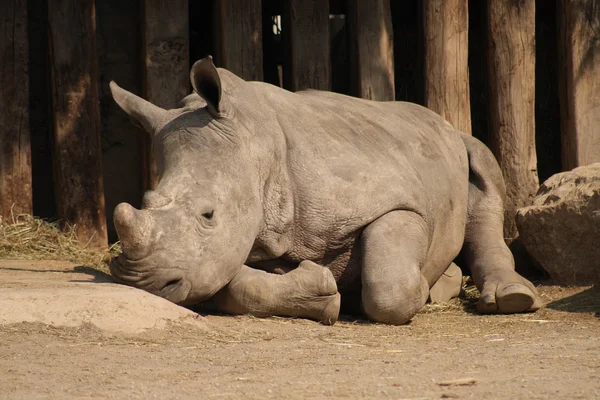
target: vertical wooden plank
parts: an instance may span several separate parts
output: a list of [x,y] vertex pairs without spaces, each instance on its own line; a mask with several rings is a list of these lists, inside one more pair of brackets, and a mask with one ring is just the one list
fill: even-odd
[[427,107],[438,113],[451,123],[456,129],[471,134],[471,122],[468,65],[468,0],[423,0],[424,48],[425,53],[424,62],[425,87],[424,102]]
[[80,242],[95,248],[107,247],[107,238],[103,186],[99,129],[99,116],[97,84],[95,29],[95,7],[94,0],[48,0],[50,65],[54,132],[54,169],[55,175],[58,217],[65,223],[74,225]]
[[312,89],[331,90],[331,75],[329,23],[329,0],[287,0],[285,4],[282,31],[286,45],[284,47],[285,53],[285,64],[283,68],[284,76],[284,87],[289,90],[294,91],[312,88]]
[[[143,0],[143,94],[146,99],[156,105],[166,109],[176,108],[183,97],[190,93],[189,74],[189,19],[188,0]],[[143,190],[149,190],[155,188],[158,181],[156,166],[153,160],[149,135],[144,135],[142,152]]]
[[10,218],[11,214],[32,213],[32,191],[31,156],[29,114],[29,75],[28,67],[29,57],[27,11],[27,0],[5,0],[0,3],[0,20],[2,27],[0,31],[0,166],[0,216]]
[[559,26],[559,55],[560,61],[559,78],[561,109],[562,164],[563,170],[569,170],[576,167],[600,161],[600,20],[600,0],[558,0],[557,7]]
[[515,215],[518,208],[530,205],[538,189],[537,162],[535,140],[535,0],[529,0],[518,2],[511,0],[496,0],[488,2],[488,51],[490,126],[490,146],[500,164],[507,190],[505,209],[504,230],[505,238],[512,239],[518,235],[515,220]]
[[215,60],[218,66],[226,68],[247,81],[263,81],[262,27],[262,21],[261,0],[247,0],[243,1],[233,0],[217,0],[216,8],[217,18],[215,37],[216,37],[216,49]]
[[352,94],[359,97],[381,101],[395,100],[393,38],[390,5],[390,0],[348,0],[348,36],[350,48],[350,54],[352,69]]

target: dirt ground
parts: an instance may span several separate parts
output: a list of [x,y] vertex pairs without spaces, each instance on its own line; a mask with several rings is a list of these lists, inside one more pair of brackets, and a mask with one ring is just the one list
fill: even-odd
[[[398,327],[379,325],[347,318],[330,327],[304,320],[206,315],[198,318],[199,325],[175,323],[164,329],[149,329],[138,334],[103,331],[89,322],[74,328],[33,322],[0,324],[0,399],[75,398],[201,398],[279,398],[504,399],[600,399],[600,291],[592,287],[564,288],[540,284],[539,289],[547,307],[533,314],[485,316],[474,314],[470,303],[457,306],[428,306],[407,325]],[[17,287],[14,278],[19,268],[3,267],[0,262],[0,291]],[[23,273],[38,273],[24,267]]]

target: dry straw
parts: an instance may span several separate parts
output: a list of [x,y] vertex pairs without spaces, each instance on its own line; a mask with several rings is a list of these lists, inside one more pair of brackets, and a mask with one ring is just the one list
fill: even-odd
[[51,222],[24,214],[4,218],[0,215],[0,259],[29,259],[61,260],[86,265],[107,273],[109,260],[120,252],[120,246],[117,242],[105,251],[98,251],[82,247],[78,241],[74,226],[66,226],[61,230],[58,222]]

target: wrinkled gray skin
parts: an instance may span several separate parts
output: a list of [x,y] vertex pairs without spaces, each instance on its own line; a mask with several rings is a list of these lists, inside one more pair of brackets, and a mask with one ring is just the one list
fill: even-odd
[[183,108],[165,111],[110,83],[115,102],[151,134],[160,178],[157,189],[144,195],[142,211],[122,202],[115,210],[114,219],[124,252],[110,264],[114,280],[148,291],[185,306],[210,300],[214,307],[224,312],[307,317],[331,324],[338,318],[341,294],[345,304],[357,306],[372,320],[392,324],[404,324],[425,304],[430,292],[457,292],[459,287],[445,288],[450,275],[460,282],[453,261],[463,248],[464,260],[482,294],[479,311],[505,313],[535,311],[540,303],[534,285],[514,272],[514,262],[502,236],[504,186],[498,165],[488,149],[476,139],[458,132],[436,114],[421,106],[402,102],[375,102],[327,92],[311,91],[292,93],[265,83],[244,81],[226,70],[215,68],[210,57],[195,63],[190,76],[195,93],[183,99]]

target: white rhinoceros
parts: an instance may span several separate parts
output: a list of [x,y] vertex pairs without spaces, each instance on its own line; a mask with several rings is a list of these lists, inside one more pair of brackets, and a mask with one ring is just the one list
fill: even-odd
[[195,93],[183,98],[182,109],[164,110],[110,83],[113,96],[122,109],[150,132],[159,173],[158,187],[144,195],[141,211],[123,202],[115,208],[114,221],[124,252],[110,264],[114,280],[146,290],[178,304],[193,305],[208,300],[223,312],[306,317],[329,323],[337,321],[341,303],[358,304],[369,319],[390,324],[405,324],[426,302],[431,292],[441,299],[457,294],[461,282],[453,261],[460,251],[481,294],[478,311],[506,313],[535,311],[541,303],[533,285],[514,271],[514,260],[503,239],[503,206],[505,190],[500,170],[491,152],[479,141],[454,129],[442,117],[419,105],[402,102],[377,102],[321,91],[290,92],[262,82],[246,82],[227,70],[215,68],[210,57],[195,62],[190,74]]

